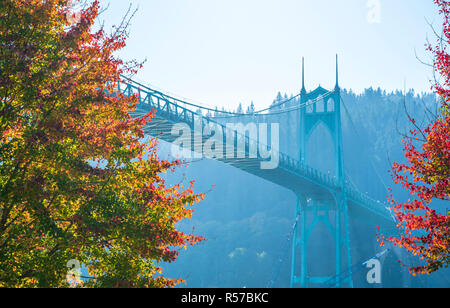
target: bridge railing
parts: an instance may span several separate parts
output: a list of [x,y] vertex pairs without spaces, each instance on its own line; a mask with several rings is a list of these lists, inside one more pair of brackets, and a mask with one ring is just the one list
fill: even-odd
[[368,195],[361,192],[355,188],[350,185],[346,186],[347,197],[358,203],[364,204],[368,208],[373,211],[390,219],[393,221],[395,221],[391,211],[388,206],[386,202],[382,202],[369,197]]
[[294,159],[288,155],[284,154],[285,153],[280,153],[280,166],[289,169],[298,173],[302,174],[307,177],[314,180],[319,183],[329,188],[338,188],[339,184],[336,178],[328,174],[326,174],[299,161]]
[[[249,149],[252,142],[260,146],[265,146],[268,150],[272,151],[272,155],[278,155],[279,159],[279,168],[287,169],[316,182],[321,185],[330,189],[335,189],[341,187],[335,176],[324,173],[297,160],[284,153],[278,151],[260,143],[246,136],[238,134],[236,131],[232,131],[222,124],[190,109],[197,106],[184,101],[170,96],[129,79],[125,79],[125,81],[118,84],[118,90],[125,95],[137,95],[139,100],[140,108],[147,107],[144,109],[156,110],[157,115],[176,123],[183,122],[187,124],[192,128],[196,125],[202,125],[203,128],[211,124],[218,125],[222,130],[223,137],[225,138],[227,132],[236,135],[236,141],[240,138],[245,138],[245,150]],[[374,200],[363,194],[353,187],[347,187],[346,192],[348,197],[376,212],[385,214],[386,209],[381,202]]]

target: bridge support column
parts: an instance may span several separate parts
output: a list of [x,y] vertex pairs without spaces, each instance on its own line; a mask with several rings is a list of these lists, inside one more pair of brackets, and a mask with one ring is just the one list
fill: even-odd
[[[351,259],[350,242],[349,226],[348,211],[348,207],[346,198],[344,192],[340,192],[336,194],[336,229],[335,233],[336,253],[336,287],[340,287],[343,286],[353,288],[353,283],[351,267],[352,267]],[[343,279],[339,277],[343,270],[347,271],[347,278]],[[343,264],[342,259],[342,253],[344,253],[346,261],[345,264],[345,268],[342,267]]]
[[[302,85],[300,101],[301,105],[312,102],[311,108],[300,108],[299,113],[298,137],[299,147],[299,160],[304,164],[308,164],[306,153],[308,141],[313,131],[321,123],[327,127],[334,141],[334,156],[336,180],[335,186],[330,193],[334,196],[334,200],[304,200],[298,199],[296,210],[296,219],[300,215],[293,239],[293,244],[291,276],[291,287],[299,286],[307,288],[310,284],[319,285],[335,285],[339,287],[344,285],[353,286],[352,277],[342,279],[343,270],[351,268],[349,231],[344,168],[341,113],[341,97],[338,74],[338,59],[336,54],[336,83],[334,91],[329,92],[320,87],[309,93],[305,90],[304,75],[304,60],[302,60]],[[309,277],[308,272],[308,245],[309,237],[319,224],[324,225],[330,232],[335,245],[335,273],[327,277]],[[298,250],[300,250],[300,276],[297,275],[297,260]],[[329,215],[334,212],[335,216],[334,223]],[[323,104],[323,108],[318,109],[317,104]],[[348,261],[343,265],[343,255]]]
[[[311,200],[307,201],[305,197],[298,197],[295,215],[297,223],[295,227],[292,243],[291,275],[290,286],[292,288],[299,286],[302,288],[307,288],[312,284],[320,286],[331,287],[353,287],[352,275],[349,271],[352,265],[351,263],[349,230],[347,201],[344,193],[336,193],[335,198],[336,202],[334,206],[320,204]],[[313,277],[308,274],[308,242],[313,231],[318,227],[319,223],[323,223],[333,236],[333,240],[335,243],[335,272],[326,277]],[[334,212],[335,216],[334,227],[329,218],[329,212]],[[344,272],[347,274],[343,279],[342,275]],[[344,265],[342,258],[346,259]]]
[[[306,287],[307,282],[306,269],[307,271],[306,248],[306,212],[307,200],[302,196],[297,196],[297,202],[295,211],[296,223],[293,236],[292,243],[291,275],[290,287],[294,288],[296,284],[300,284],[302,287]],[[300,261],[300,269],[301,277],[297,276],[296,272],[297,270],[297,261],[298,249],[300,249],[301,260]]]
[[[342,255],[341,248],[342,250],[341,223],[342,208],[344,204],[344,200],[341,200],[341,198],[337,198],[335,214],[335,232],[334,236],[335,242],[335,246],[336,252],[335,250],[336,258],[336,275],[339,275],[341,272],[342,265],[341,257]],[[338,277],[336,277],[336,287],[341,287],[341,283]]]
[[348,208],[348,204],[344,193],[338,194],[338,201],[341,205],[341,211],[343,215],[344,220],[343,224],[344,228],[344,233],[342,242],[340,247],[344,246],[346,257],[346,264],[348,272],[348,280],[337,283],[338,287],[342,283],[347,283],[347,287],[354,288],[352,274],[353,274],[351,270],[352,266],[350,244],[350,234],[349,225]]

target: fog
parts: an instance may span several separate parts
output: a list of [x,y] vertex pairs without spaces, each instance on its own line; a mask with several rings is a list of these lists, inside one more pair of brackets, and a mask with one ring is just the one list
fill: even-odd
[[[171,264],[162,264],[166,276],[173,278],[182,278],[187,282],[179,287],[266,287],[274,277],[273,287],[289,287],[291,262],[291,243],[287,238],[295,220],[296,196],[289,190],[225,164],[207,159],[192,160],[188,168],[181,168],[173,175],[168,176],[169,183],[178,183],[187,177],[186,184],[192,180],[196,180],[195,191],[206,193],[206,199],[195,206],[196,210],[192,219],[180,223],[179,229],[207,238],[205,242],[181,251],[178,260]],[[427,125],[427,111],[436,111],[437,105],[434,94],[416,94],[410,90],[406,95],[399,91],[392,93],[370,88],[357,95],[345,89],[341,93],[343,102],[341,106],[345,173],[352,185],[376,200],[386,201],[388,188],[392,189],[397,201],[403,201],[409,198],[408,193],[400,186],[394,184],[389,173],[392,162],[404,162],[402,136],[411,128],[407,114],[411,114],[421,125]],[[357,271],[352,276],[355,287],[449,287],[449,272],[444,270],[432,275],[413,278],[398,262],[399,258],[407,265],[420,265],[420,260],[415,259],[401,249],[395,248],[382,257],[382,284],[368,284],[366,277],[368,269]],[[319,228],[312,233],[308,246],[308,275],[321,276],[335,276],[335,251],[333,237],[325,228]],[[349,226],[351,249],[351,264],[363,263],[383,250],[377,243],[374,225],[362,219],[356,219],[350,214]],[[326,173],[334,174],[334,149],[331,135],[324,126],[318,126],[307,145],[307,161],[309,165]],[[266,117],[263,121],[280,124],[280,150],[297,159],[299,155],[298,144],[298,111]],[[161,141],[159,145],[161,157],[170,157],[171,145]],[[441,211],[445,211],[449,204],[435,201],[432,206]],[[290,97],[280,93],[273,103]],[[293,99],[285,109],[299,104],[299,100]],[[245,123],[253,119],[249,116],[238,120]]]

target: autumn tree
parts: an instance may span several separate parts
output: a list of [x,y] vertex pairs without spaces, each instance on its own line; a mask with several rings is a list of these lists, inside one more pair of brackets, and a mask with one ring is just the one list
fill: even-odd
[[441,0],[434,0],[444,20],[443,27],[443,35],[438,37],[437,44],[428,46],[428,50],[433,54],[435,73],[443,78],[437,78],[433,88],[439,98],[440,110],[432,122],[424,129],[417,125],[415,120],[410,118],[413,128],[410,135],[403,138],[406,164],[393,163],[393,178],[396,183],[401,184],[408,190],[412,197],[408,202],[402,203],[396,202],[391,194],[390,198],[401,234],[396,237],[380,237],[381,244],[387,240],[400,247],[404,247],[415,256],[419,256],[424,262],[423,266],[410,267],[410,273],[415,274],[429,274],[449,265],[450,261],[450,213],[440,213],[433,208],[431,203],[435,200],[450,201],[450,56],[447,50],[450,39],[450,2]]
[[203,239],[178,231],[175,224],[181,220],[190,218],[193,212],[192,206],[204,196],[193,193],[192,184],[184,188],[181,184],[170,187],[165,184],[163,174],[174,170],[183,162],[177,161],[171,162],[159,159],[156,152],[157,140],[144,138],[143,127],[151,120],[152,114],[139,118],[130,118],[130,111],[134,111],[139,101],[136,96],[126,97],[116,91],[121,74],[134,74],[140,65],[136,61],[124,62],[114,54],[125,46],[126,21],[108,33],[103,29],[93,31],[94,22],[100,10],[98,1],[90,2],[75,15],[68,0],[0,0],[0,287],[65,287],[68,261],[77,260],[88,269],[83,286],[88,287],[174,287],[180,280],[164,278],[159,262],[173,262],[177,257],[178,251]]

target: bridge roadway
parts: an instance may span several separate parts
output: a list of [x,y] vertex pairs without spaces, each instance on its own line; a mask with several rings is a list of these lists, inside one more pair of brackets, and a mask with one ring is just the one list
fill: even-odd
[[[136,111],[131,114],[136,117],[142,116],[149,112],[153,111],[156,115],[144,129],[145,133],[170,143],[181,141],[180,136],[172,133],[173,125],[182,123],[188,126],[192,131],[201,124],[203,128],[214,124],[218,129],[222,129],[223,142],[225,146],[228,137],[233,138],[234,144],[230,147],[234,148],[235,157],[246,157],[227,159],[226,152],[231,149],[228,145],[223,147],[223,158],[214,158],[214,159],[259,177],[288,189],[297,195],[301,195],[316,202],[315,204],[336,204],[336,193],[341,192],[342,186],[335,178],[316,169],[312,168],[285,154],[273,151],[272,155],[279,155],[279,163],[276,169],[261,169],[261,163],[270,160],[261,158],[259,152],[256,158],[249,158],[249,152],[250,146],[255,145],[260,146],[258,142],[229,129],[225,126],[208,117],[202,116],[191,110],[193,106],[188,103],[147,87],[131,80],[126,80],[128,82],[119,84],[119,91],[126,95],[137,95],[140,103]],[[349,185],[345,185],[345,192],[350,216],[369,221],[378,225],[392,227],[394,220],[385,203],[373,199]],[[196,136],[192,133],[189,140],[183,140],[191,143],[191,152],[200,152],[205,141],[212,137],[211,135]],[[238,140],[242,141],[243,137],[245,141],[245,153],[238,153],[237,146]]]

